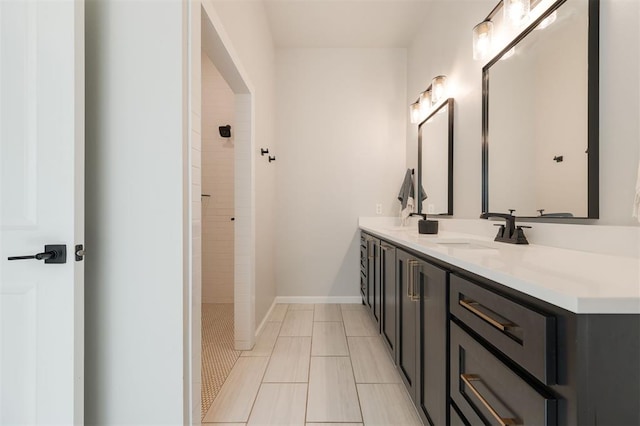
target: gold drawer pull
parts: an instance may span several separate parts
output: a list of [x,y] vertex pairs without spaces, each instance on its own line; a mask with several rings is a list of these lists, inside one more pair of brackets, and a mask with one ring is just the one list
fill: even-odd
[[513,328],[514,324],[507,322],[501,322],[493,318],[476,308],[477,305],[481,305],[479,303],[470,299],[459,299],[459,304],[471,312],[488,322],[495,327],[502,331],[505,331],[510,328]]
[[415,293],[415,270],[419,263],[418,261],[414,260],[409,260],[407,263],[408,278],[409,284],[407,287],[407,297],[412,301],[418,301],[419,297]]
[[373,240],[368,240],[367,243],[368,258],[371,259],[375,257],[375,253],[374,248],[375,247],[374,242]]
[[475,395],[485,407],[498,422],[501,426],[518,425],[517,420],[512,418],[501,417],[495,410],[473,385],[472,385],[471,381],[480,381],[481,379],[478,375],[472,374],[461,374],[460,377],[465,384]]

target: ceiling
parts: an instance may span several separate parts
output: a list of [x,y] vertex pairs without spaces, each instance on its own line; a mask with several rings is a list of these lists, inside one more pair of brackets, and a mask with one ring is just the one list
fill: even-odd
[[296,47],[363,48],[386,47],[408,47],[418,28],[425,20],[430,0],[264,0],[265,7],[274,41],[276,47]]

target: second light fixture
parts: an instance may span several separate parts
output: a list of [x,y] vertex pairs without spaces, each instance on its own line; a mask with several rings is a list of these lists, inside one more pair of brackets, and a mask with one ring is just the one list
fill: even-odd
[[417,101],[410,105],[410,122],[414,124],[419,123],[426,118],[433,107],[438,104],[447,97],[447,79],[445,75],[440,75],[433,78],[430,86],[425,91],[421,93]]

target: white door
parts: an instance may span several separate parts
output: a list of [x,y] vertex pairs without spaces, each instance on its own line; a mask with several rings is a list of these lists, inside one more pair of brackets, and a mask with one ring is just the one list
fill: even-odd
[[[83,423],[84,262],[75,260],[75,247],[84,241],[84,3],[72,0],[0,0],[0,338],[0,424],[79,424]],[[43,253],[45,245],[66,245],[66,263],[47,263],[43,260],[7,260],[11,257]]]

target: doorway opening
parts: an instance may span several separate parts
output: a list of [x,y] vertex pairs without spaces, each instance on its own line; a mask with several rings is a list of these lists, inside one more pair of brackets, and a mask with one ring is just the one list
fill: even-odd
[[192,298],[190,368],[192,414],[194,422],[205,415],[241,351],[251,349],[255,340],[255,231],[254,182],[253,91],[236,55],[232,51],[219,19],[208,1],[194,8],[201,28],[194,28],[192,41],[203,50],[192,48],[192,70],[193,122],[192,167],[192,230],[193,234],[192,259]]
[[201,111],[201,160],[202,286],[202,417],[207,412],[240,354],[235,348],[234,331],[234,171],[235,95],[206,52],[201,54]]

